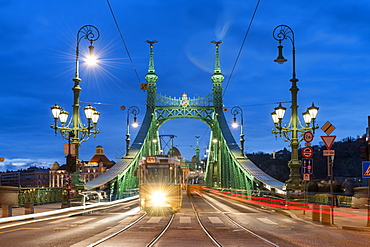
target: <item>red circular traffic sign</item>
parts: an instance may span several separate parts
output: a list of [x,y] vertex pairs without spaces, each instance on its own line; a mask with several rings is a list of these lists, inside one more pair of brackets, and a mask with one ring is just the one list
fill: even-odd
[[305,132],[303,137],[305,142],[311,142],[312,141],[314,136],[312,132],[308,131],[306,132]]
[[302,156],[305,158],[311,158],[313,155],[313,149],[310,147],[306,147],[302,148]]

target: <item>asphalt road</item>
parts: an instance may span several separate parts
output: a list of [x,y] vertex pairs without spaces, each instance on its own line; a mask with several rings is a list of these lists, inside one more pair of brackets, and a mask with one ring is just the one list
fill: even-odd
[[[175,216],[168,229],[153,246],[187,247],[192,246],[216,246],[204,231],[198,221],[197,216],[209,233],[223,246],[332,246],[350,247],[357,246],[366,246],[370,241],[370,234],[365,232],[345,230],[334,226],[317,224],[312,222],[292,218],[288,215],[277,212],[273,210],[257,208],[243,203],[228,199],[220,198],[214,195],[207,194],[202,197],[194,194],[192,199],[196,213],[192,208],[190,199],[184,193],[183,207]],[[0,245],[9,247],[16,246],[38,246],[42,247],[87,246],[115,233],[139,218],[143,214],[138,210],[138,205],[137,201],[123,203],[116,207],[95,212],[72,216],[59,216],[44,220],[33,220],[2,224],[0,231]],[[170,216],[157,217],[145,216],[139,223],[134,225],[127,230],[96,246],[146,246],[157,235],[169,221]],[[237,222],[236,226],[229,218]]]

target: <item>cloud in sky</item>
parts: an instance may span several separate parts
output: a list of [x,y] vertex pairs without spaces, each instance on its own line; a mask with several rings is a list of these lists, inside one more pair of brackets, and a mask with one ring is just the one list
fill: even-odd
[[[271,134],[272,124],[270,114],[275,106],[274,102],[290,101],[291,55],[291,45],[288,40],[283,41],[284,55],[289,61],[281,66],[273,62],[277,55],[277,43],[272,36],[272,31],[277,25],[286,24],[295,31],[296,63],[299,92],[298,97],[300,115],[313,102],[320,107],[317,121],[320,126],[329,120],[337,128],[334,133],[340,139],[364,134],[369,113],[367,100],[370,89],[370,25],[370,2],[365,0],[353,1],[343,0],[333,1],[261,1],[252,26],[233,74],[231,72],[257,1],[253,0],[158,1],[110,1],[137,73],[137,77],[110,12],[106,1],[68,0],[62,2],[34,0],[30,1],[1,1],[0,6],[0,44],[2,48],[0,55],[0,105],[2,114],[0,124],[0,156],[16,168],[14,160],[24,160],[23,164],[64,163],[63,146],[66,142],[49,127],[53,122],[49,107],[56,103],[72,113],[73,96],[72,92],[77,31],[86,24],[95,25],[102,36],[93,44],[101,62],[97,69],[92,70],[81,68],[81,105],[85,106],[89,102],[102,102],[106,104],[96,106],[101,115],[98,125],[101,133],[81,145],[81,159],[88,160],[93,156],[97,145],[102,145],[108,158],[115,161],[118,152],[125,148],[126,111],[120,111],[120,106],[137,106],[141,109],[137,119],[142,122],[145,111],[146,95],[139,86],[147,72],[149,48],[144,40],[158,40],[154,47],[156,72],[159,77],[158,92],[166,96],[179,97],[185,92],[191,97],[204,96],[211,93],[212,85],[210,78],[213,72],[214,58],[214,47],[210,40],[223,40],[220,49],[222,71],[225,76],[224,88],[227,84],[224,96],[225,107],[241,106],[244,112],[245,142],[246,150],[270,152],[288,147],[287,143]],[[176,135],[174,142],[187,159],[194,154],[195,136],[201,136],[200,145],[203,153],[209,141],[209,131],[203,122],[193,120],[175,120],[165,124],[159,133]],[[87,51],[88,42],[84,39],[80,44],[81,53]],[[318,143],[323,132],[318,130],[314,142]],[[232,130],[235,139],[239,141],[239,130]],[[131,140],[135,137],[137,130],[131,130]],[[231,123],[232,115],[226,112],[226,116]]]
[[28,168],[32,166],[33,167],[50,168],[51,166],[55,161],[46,159],[38,159],[34,160],[30,159],[9,159],[2,162],[0,162],[0,172],[10,171],[14,171],[23,170]]

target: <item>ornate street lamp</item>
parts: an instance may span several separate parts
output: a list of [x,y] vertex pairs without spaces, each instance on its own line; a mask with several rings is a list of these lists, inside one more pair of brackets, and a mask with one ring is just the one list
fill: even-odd
[[239,125],[236,120],[236,115],[238,115],[239,114],[241,119],[240,132],[240,142],[241,148],[240,146],[241,154],[243,157],[244,155],[244,139],[243,128],[244,124],[243,117],[243,112],[241,108],[242,107],[236,106],[231,109],[231,114],[233,114],[233,120],[232,127],[235,128],[239,127]]
[[[73,113],[68,123],[67,122],[69,113],[56,104],[51,108],[54,119],[54,124],[50,127],[54,129],[56,135],[58,128],[63,138],[67,140],[69,139],[69,132],[72,131],[74,135],[72,142],[75,146],[75,154],[77,159],[79,159],[79,148],[82,142],[87,141],[92,133],[95,135],[100,132],[96,127],[100,114],[95,108],[90,105],[84,107],[85,116],[88,122],[86,125],[81,122],[80,111],[80,101],[79,97],[81,89],[79,82],[83,80],[79,78],[79,44],[82,39],[86,39],[90,41],[89,52],[90,50],[89,57],[86,61],[94,61],[93,56],[93,41],[96,41],[100,35],[98,29],[91,25],[85,25],[78,31],[77,38],[75,70],[75,78],[71,79],[74,81],[74,86],[72,89],[74,96]],[[62,125],[58,127],[58,119]]]
[[129,148],[130,142],[130,133],[129,128],[130,130],[129,118],[130,114],[133,114],[134,116],[134,120],[132,124],[131,125],[132,127],[137,128],[139,125],[137,121],[137,117],[136,117],[139,113],[140,112],[138,107],[134,106],[129,107],[129,108],[127,112],[127,119],[126,142],[126,156],[130,155],[129,154],[129,152],[130,146]]
[[[289,26],[283,25],[278,25],[273,31],[273,38],[279,42],[278,51],[278,58],[273,61],[283,63],[288,60],[284,58],[282,51],[283,47],[281,42],[286,39],[290,40],[292,44],[292,79],[290,79],[292,85],[290,89],[292,98],[291,105],[291,114],[289,124],[282,126],[282,120],[287,109],[280,104],[279,105],[271,115],[275,125],[275,129],[272,130],[276,137],[278,133],[282,139],[290,143],[291,150],[291,159],[288,164],[290,171],[290,177],[286,182],[286,190],[289,192],[301,190],[300,185],[301,181],[300,176],[301,161],[298,160],[298,148],[304,132],[309,131],[315,131],[319,126],[314,124],[319,108],[312,104],[303,115],[305,123],[303,127],[299,120],[298,115],[297,95],[299,90],[297,86],[298,79],[296,78],[295,63],[295,53],[294,32]],[[312,126],[309,125],[312,121]]]
[[[81,89],[79,82],[83,81],[79,77],[79,45],[82,39],[86,39],[90,41],[89,52],[89,56],[85,61],[90,64],[96,63],[96,60],[93,56],[93,52],[94,46],[92,45],[100,36],[98,29],[91,25],[86,25],[79,29],[77,36],[76,55],[75,66],[75,76],[72,80],[74,81],[74,86],[72,89],[74,96],[72,115],[68,123],[67,122],[69,113],[56,104],[50,108],[54,118],[54,123],[51,128],[55,129],[55,135],[57,135],[57,130],[59,130],[63,138],[67,140],[73,144],[75,152],[73,157],[73,153],[69,153],[67,158],[67,169],[68,173],[73,173],[72,178],[72,185],[76,188],[83,188],[82,181],[79,175],[79,168],[77,168],[75,172],[72,165],[68,163],[73,158],[74,162],[78,162],[79,158],[79,148],[82,142],[86,141],[90,138],[91,134],[94,134],[94,138],[100,132],[97,128],[97,123],[99,119],[100,113],[96,111],[96,109],[90,105],[84,107],[85,116],[87,120],[87,124],[82,123],[80,115],[80,101],[79,97]],[[58,127],[58,121],[62,124]],[[68,150],[71,150],[70,146]]]

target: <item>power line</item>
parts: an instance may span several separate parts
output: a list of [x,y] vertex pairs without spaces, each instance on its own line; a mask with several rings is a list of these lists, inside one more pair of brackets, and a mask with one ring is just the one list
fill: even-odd
[[263,103],[257,104],[245,105],[239,106],[242,107],[249,107],[254,106],[269,105],[283,103],[290,103],[293,101],[279,101],[279,102]]
[[134,71],[139,82],[140,84],[140,79],[138,75],[137,71],[135,67],[132,59],[128,49],[125,42],[122,34],[117,21],[114,14],[113,10],[109,2],[109,0],[107,0],[107,3],[108,5],[113,18],[119,33],[122,41],[126,50],[127,53],[130,61],[132,65]]
[[254,11],[248,27],[246,33],[242,42],[242,44],[238,53],[236,60],[234,64],[231,72],[223,94],[224,95],[230,82],[232,76],[234,71],[239,58],[243,47],[247,37],[253,21],[259,5],[260,1],[261,0],[258,0]]

